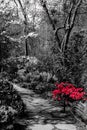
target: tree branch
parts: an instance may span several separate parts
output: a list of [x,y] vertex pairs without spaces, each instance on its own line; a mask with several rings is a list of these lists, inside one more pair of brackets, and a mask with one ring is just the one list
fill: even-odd
[[[55,37],[59,45],[60,46],[61,43],[57,32],[58,32],[59,29],[58,28],[56,29],[55,25],[52,18],[51,17],[46,4],[46,1],[42,0],[40,0],[41,4],[47,15],[50,23],[54,31],[55,35]],[[59,51],[61,51],[60,47],[59,48],[58,46]]]
[[66,27],[62,26],[64,27],[58,27],[55,31],[55,35],[57,40],[59,44],[60,47],[61,43],[61,42],[58,36],[58,31],[64,29]]
[[58,27],[55,32],[56,33],[60,30],[66,28],[64,26],[62,27]]
[[20,0],[18,0],[20,6],[24,17],[24,24],[27,25],[27,18],[26,13]]
[[83,0],[78,0],[77,5],[76,5],[72,16],[71,23],[70,27],[72,28],[74,26],[75,20],[77,13],[79,7],[82,1]]
[[[72,29],[74,25],[75,19],[76,18],[78,9],[82,1],[83,0],[78,0],[77,4],[75,5],[73,2],[71,5],[70,11],[68,15],[68,17],[66,21],[65,28],[65,34],[62,41],[61,45],[61,49],[64,53],[66,49],[67,51],[67,47],[69,39]],[[75,7],[74,8],[74,6],[75,6]]]
[[20,44],[20,37],[19,39],[13,38],[7,35],[4,36],[7,37],[10,41],[15,42],[19,42]]
[[73,7],[74,6],[72,2],[71,6],[68,16],[65,21],[64,27],[65,25],[65,30],[69,29],[70,28],[70,24],[72,15]]
[[18,8],[18,5],[16,1],[17,0],[14,0],[14,2]]
[[53,21],[49,13],[46,3],[46,1],[42,0],[40,0],[41,4],[47,15],[49,19],[50,23],[52,26],[53,30],[55,30],[55,26]]

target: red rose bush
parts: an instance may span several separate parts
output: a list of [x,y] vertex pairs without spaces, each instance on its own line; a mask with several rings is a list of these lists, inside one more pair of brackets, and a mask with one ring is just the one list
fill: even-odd
[[59,101],[64,101],[64,112],[65,110],[66,103],[67,103],[75,101],[86,100],[86,93],[84,92],[84,88],[78,88],[73,85],[73,84],[67,82],[63,82],[59,84],[57,83],[55,84],[56,88],[56,89],[52,91],[53,97],[55,99]]

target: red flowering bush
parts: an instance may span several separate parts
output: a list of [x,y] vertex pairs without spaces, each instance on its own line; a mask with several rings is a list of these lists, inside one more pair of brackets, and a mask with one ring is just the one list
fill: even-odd
[[72,84],[67,82],[63,82],[59,84],[57,83],[55,84],[56,88],[53,92],[52,90],[53,98],[59,101],[62,101],[60,100],[64,101],[64,109],[65,111],[65,107],[66,103],[73,102],[73,101],[86,100],[86,93],[85,93],[83,88],[77,88]]

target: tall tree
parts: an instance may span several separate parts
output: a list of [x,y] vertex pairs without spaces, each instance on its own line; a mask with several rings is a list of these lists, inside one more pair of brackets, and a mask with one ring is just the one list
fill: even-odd
[[[51,24],[55,34],[56,39],[58,43],[58,47],[60,52],[64,53],[67,49],[68,44],[71,32],[74,26],[78,10],[82,2],[82,0],[78,0],[74,1],[76,0],[70,0],[72,1],[66,0],[62,1],[64,6],[65,5],[67,4],[65,3],[70,4],[68,6],[70,7],[68,13],[67,12],[67,17],[65,19],[64,23],[62,27],[58,27],[56,26],[50,13],[47,5],[47,1],[45,0],[40,0],[42,6],[48,17],[50,24]],[[64,30],[64,32],[65,32],[63,37],[61,41],[58,34],[58,33],[60,30]]]
[[[24,29],[23,34],[24,32],[24,37],[25,49],[25,53],[27,57],[28,55],[29,51],[28,53],[29,49],[28,51],[28,45],[26,36],[28,33],[27,34],[28,23],[27,16],[26,12],[25,7],[24,8],[22,3],[21,0],[17,0],[20,6],[22,13],[24,17],[24,23],[23,21],[24,25]],[[15,0],[13,1],[17,4]]]

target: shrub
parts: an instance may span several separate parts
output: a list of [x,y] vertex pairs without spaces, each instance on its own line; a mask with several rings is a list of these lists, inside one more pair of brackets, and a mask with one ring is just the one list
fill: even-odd
[[76,86],[80,86],[80,85],[84,86],[83,85],[82,83],[81,85],[82,74],[84,79],[84,70],[86,70],[87,62],[87,46],[86,41],[87,43],[87,38],[86,36],[87,34],[83,32],[74,32],[73,35],[71,35],[67,49],[64,55],[58,51],[57,47],[54,44],[54,49],[53,53],[50,57],[50,58],[52,61],[53,66],[52,70],[56,75],[58,77],[58,81],[60,82],[64,82],[68,81],[74,83],[72,84],[76,84]]
[[0,61],[3,59],[8,58],[10,55],[9,51],[11,48],[11,43],[9,39],[2,35],[0,35]]
[[0,80],[0,106],[5,105],[5,106],[9,106],[16,110],[17,111],[19,112],[17,113],[23,113],[24,109],[24,105],[22,100],[18,93],[13,89],[13,85],[11,85],[8,81],[4,80],[6,81]]
[[6,80],[0,80],[0,129],[2,130],[6,130],[10,129],[13,130],[14,128],[15,123],[16,119],[24,114],[25,107],[23,102],[21,98],[17,92],[17,91],[14,90],[13,85]]
[[0,124],[9,123],[11,123],[14,119],[14,117],[18,114],[17,111],[12,108],[13,107],[7,106],[1,106],[0,109]]
[[56,83],[55,86],[56,84],[56,89],[52,92],[53,94],[53,98],[59,101],[63,101],[64,103],[64,113],[65,111],[65,107],[67,103],[68,105],[70,101],[71,102],[83,100],[87,100],[86,95],[86,93],[85,93],[83,88],[76,88],[73,84],[66,82],[61,82],[60,84]]

